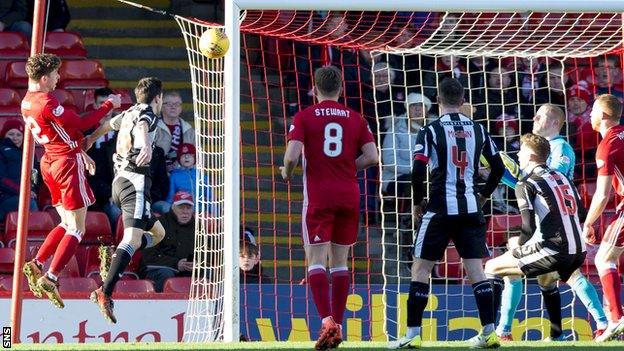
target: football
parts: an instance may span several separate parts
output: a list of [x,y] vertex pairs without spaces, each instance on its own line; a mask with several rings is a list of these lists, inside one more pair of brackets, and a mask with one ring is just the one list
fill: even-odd
[[225,33],[219,29],[215,28],[210,28],[203,33],[200,38],[199,43],[199,49],[202,54],[207,57],[213,59],[222,58],[226,53],[229,48],[229,40]]

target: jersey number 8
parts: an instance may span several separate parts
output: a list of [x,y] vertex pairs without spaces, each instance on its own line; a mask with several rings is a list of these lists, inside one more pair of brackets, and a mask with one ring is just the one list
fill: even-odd
[[324,131],[324,141],[323,150],[326,155],[330,157],[336,157],[340,155],[342,151],[342,142],[343,130],[341,125],[337,123],[332,122],[327,124]]

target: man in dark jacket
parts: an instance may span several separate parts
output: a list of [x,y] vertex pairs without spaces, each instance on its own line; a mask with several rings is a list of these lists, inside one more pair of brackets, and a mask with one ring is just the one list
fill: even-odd
[[29,40],[32,32],[32,27],[28,20],[33,17],[28,18],[28,7],[25,0],[4,0],[0,2],[0,32],[4,31],[19,32],[25,35]]
[[155,290],[162,293],[164,283],[168,278],[180,276],[190,276],[193,266],[192,260],[194,249],[194,239],[195,227],[194,204],[193,199],[191,194],[187,192],[179,192],[174,195],[174,200],[170,211],[161,216],[159,219],[165,230],[165,237],[159,244],[152,248],[144,249],[141,262],[144,278],[153,280],[155,284]]

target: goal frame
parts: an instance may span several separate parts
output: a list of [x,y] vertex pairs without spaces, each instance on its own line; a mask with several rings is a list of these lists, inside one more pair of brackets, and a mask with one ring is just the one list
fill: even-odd
[[435,2],[428,0],[394,0],[383,4],[376,0],[349,0],[345,1],[325,0],[302,0],[286,2],[282,0],[225,0],[225,31],[230,41],[230,47],[225,59],[224,93],[225,97],[225,140],[224,150],[226,155],[225,164],[224,232],[233,235],[225,235],[224,259],[225,271],[224,294],[224,319],[223,342],[233,342],[238,340],[240,328],[239,293],[238,237],[240,212],[240,160],[238,156],[240,151],[240,64],[241,46],[240,39],[241,11],[250,10],[319,10],[342,11],[421,11],[444,12],[550,12],[554,13],[611,12],[624,13],[624,0],[552,0],[548,1],[538,0],[493,1],[489,0],[444,0]]

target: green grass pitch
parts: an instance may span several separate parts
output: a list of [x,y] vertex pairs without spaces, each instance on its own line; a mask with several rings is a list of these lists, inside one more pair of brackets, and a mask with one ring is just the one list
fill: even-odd
[[[13,345],[12,350],[112,350],[230,350],[314,350],[314,342],[252,342],[227,344],[223,343],[164,343],[123,343],[73,344],[69,343],[63,344],[33,344]],[[528,351],[537,348],[545,350],[569,350],[580,351],[597,349],[606,350],[624,350],[624,341],[615,341],[599,344],[592,342],[559,342],[549,343],[532,341],[530,342],[512,342],[503,344],[500,350]],[[363,351],[374,350],[387,350],[387,343],[377,342],[345,342],[336,350],[359,350]],[[445,350],[468,350],[468,344],[463,342],[424,342],[422,350],[426,351]]]

